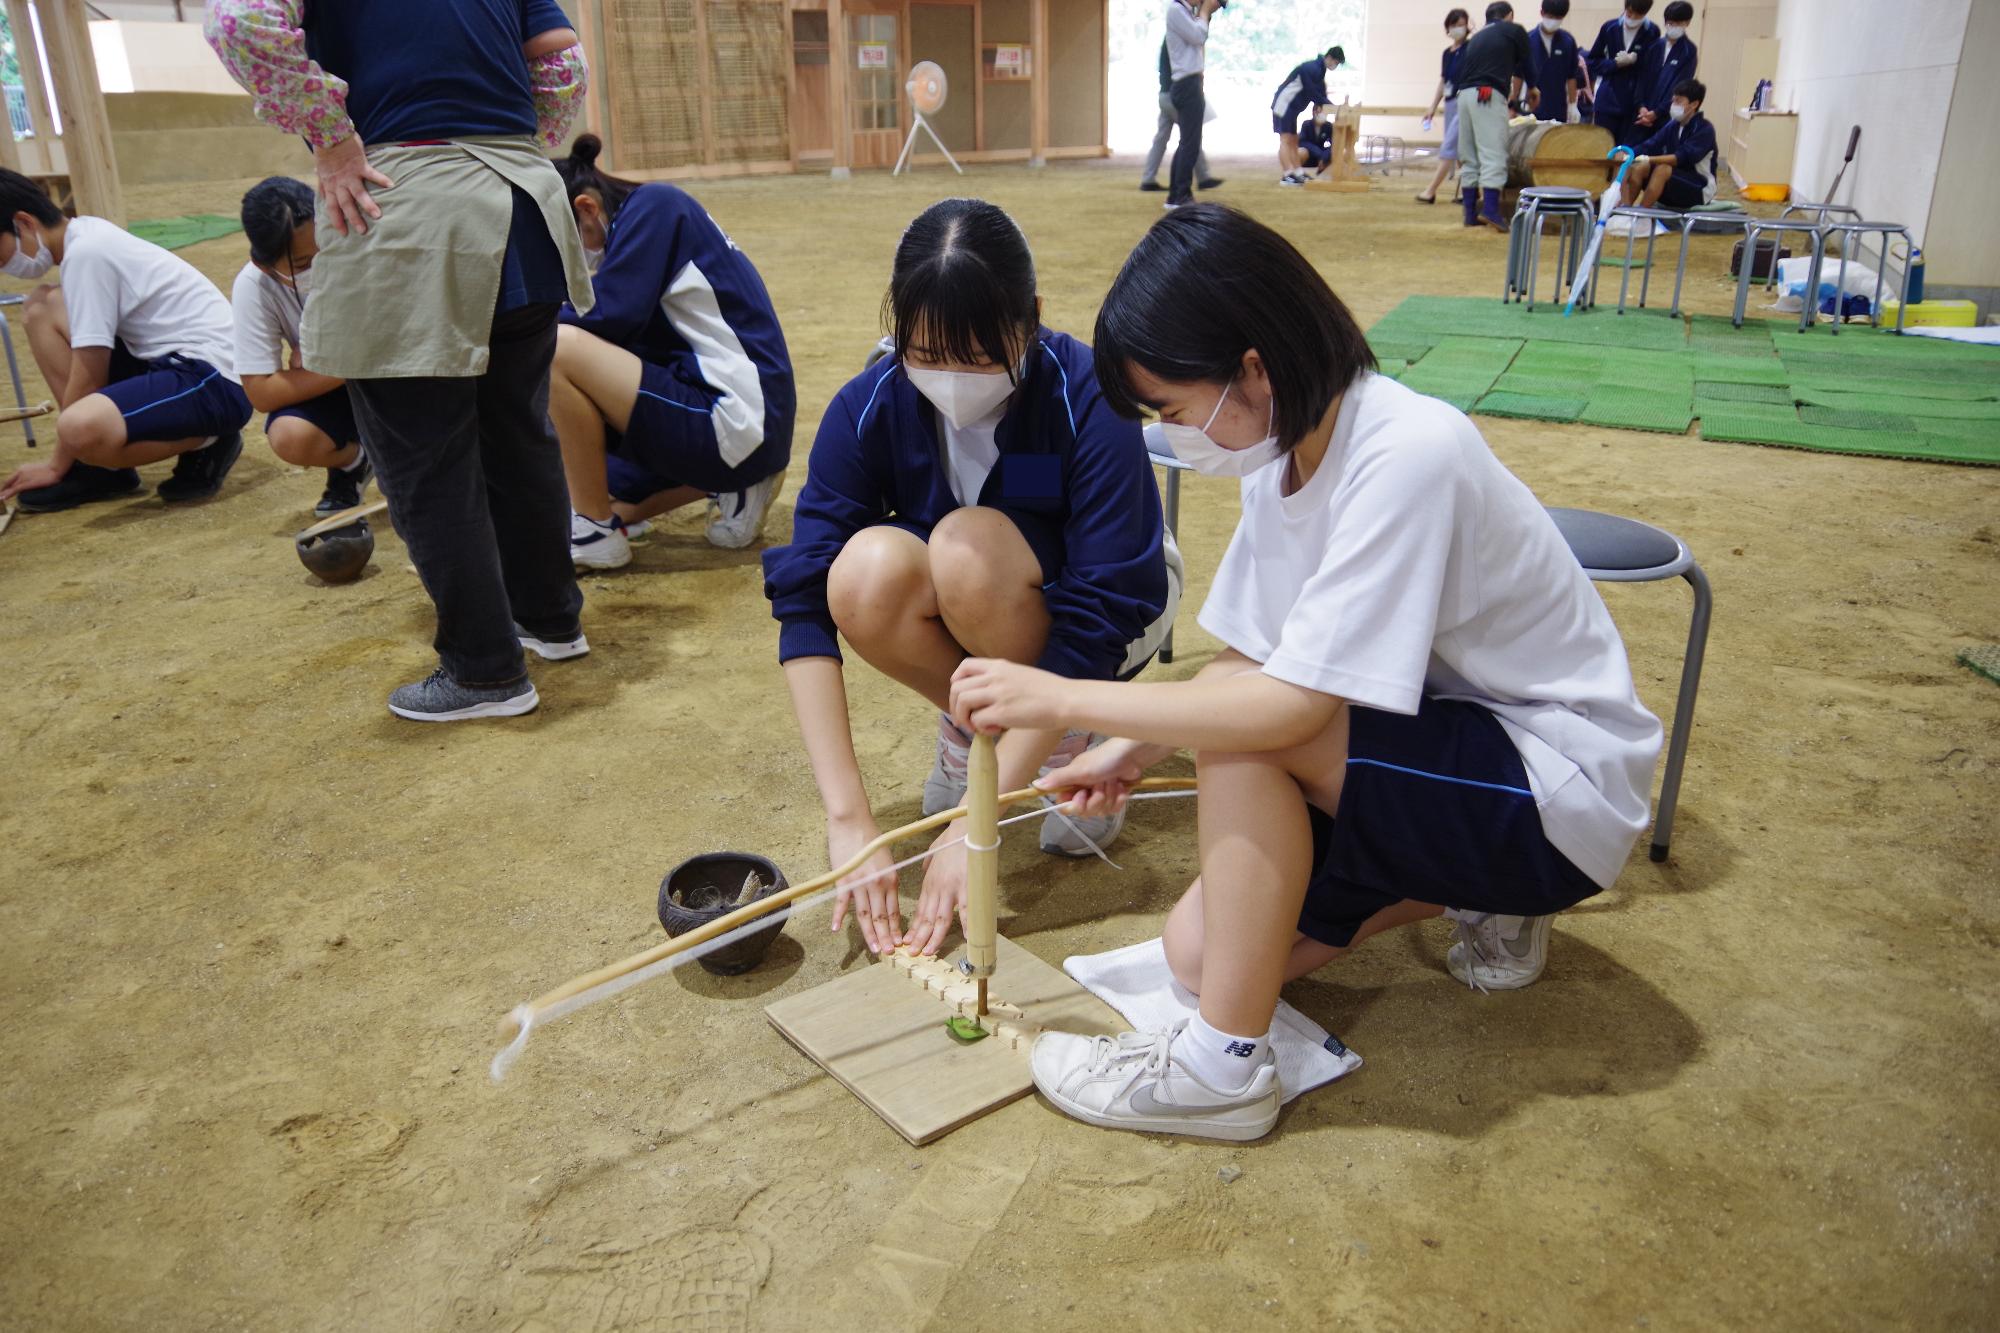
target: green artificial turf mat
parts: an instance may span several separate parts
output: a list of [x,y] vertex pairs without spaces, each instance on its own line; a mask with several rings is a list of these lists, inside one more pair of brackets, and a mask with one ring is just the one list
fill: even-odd
[[1865,374],[1838,375],[1823,369],[1793,373],[1792,385],[1796,392],[1808,391],[1861,394],[1969,402],[1991,401],[1996,391],[1990,386],[1970,385],[1913,377],[1887,377]]
[[1597,386],[1592,391],[1578,420],[1594,425],[1677,434],[1684,434],[1693,419],[1692,400],[1685,396],[1617,386]]
[[1476,410],[1481,413],[1501,417],[1534,419],[1558,422],[1576,421],[1586,406],[1585,398],[1497,391],[1487,393],[1478,400]]
[[1693,356],[1696,382],[1719,383],[1749,386],[1784,386],[1789,383],[1790,375],[1783,363],[1770,355],[1717,355],[1697,349]]
[[1916,430],[1914,420],[1908,415],[1806,405],[1797,410],[1800,418],[1805,424],[1850,430],[1867,430],[1910,433]]
[[1964,649],[1956,656],[1959,663],[1995,682],[2000,684],[2000,644],[1981,644]]
[[1368,339],[1369,346],[1379,360],[1416,361],[1429,351],[1431,343],[1410,339],[1396,338],[1382,339],[1371,334]]
[[[1597,263],[1599,267],[1620,268],[1628,267],[1622,247],[1612,254],[1611,248],[1608,244],[1600,254]],[[1647,258],[1643,249],[1636,246],[1629,267],[1635,271],[1651,267],[1652,261]]]
[[2000,420],[1975,420],[1933,417],[1913,417],[1914,430],[1921,435],[1967,442],[2000,445]]
[[1790,405],[1793,401],[1791,391],[1780,384],[1761,384],[1703,380],[1696,383],[1695,390],[1697,397],[1714,401],[1767,403]]
[[1567,398],[1581,399],[1587,396],[1591,381],[1581,376],[1533,373],[1524,373],[1516,369],[1502,374],[1493,386],[1493,392],[1534,397]]
[[215,239],[239,232],[241,227],[240,219],[221,215],[195,214],[180,217],[144,220],[132,223],[128,229],[133,235],[169,250],[175,250],[204,241]]

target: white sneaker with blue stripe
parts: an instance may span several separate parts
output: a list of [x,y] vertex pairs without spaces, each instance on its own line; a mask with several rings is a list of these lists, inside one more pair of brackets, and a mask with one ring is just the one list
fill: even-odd
[[572,512],[570,544],[573,563],[577,568],[604,570],[620,568],[630,563],[631,549],[622,521],[615,517],[603,522]]

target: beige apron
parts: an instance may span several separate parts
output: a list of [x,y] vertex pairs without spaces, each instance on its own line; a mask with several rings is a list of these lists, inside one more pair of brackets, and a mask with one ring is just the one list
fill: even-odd
[[473,377],[484,373],[512,213],[511,187],[521,188],[539,207],[563,261],[571,305],[583,312],[595,300],[577,229],[561,177],[528,136],[471,138],[424,146],[377,145],[369,148],[369,162],[396,184],[370,189],[383,214],[364,233],[338,234],[321,200],[316,219],[320,247],[302,329],[303,361],[310,369],[341,378]]

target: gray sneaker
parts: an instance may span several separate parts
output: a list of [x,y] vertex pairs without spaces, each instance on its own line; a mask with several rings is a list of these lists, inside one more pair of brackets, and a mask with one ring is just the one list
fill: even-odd
[[934,815],[963,804],[968,780],[969,749],[971,737],[956,726],[948,715],[940,713],[934,765],[924,784],[922,810],[925,816]]
[[400,687],[389,698],[389,709],[399,717],[422,722],[446,722],[479,718],[516,716],[532,711],[538,706],[539,698],[532,681],[525,678],[516,683],[495,687],[474,687],[458,684],[440,668],[425,680]]
[[1445,914],[1457,923],[1457,941],[1449,949],[1446,961],[1452,977],[1481,992],[1524,988],[1537,980],[1545,968],[1553,915],[1521,916],[1447,910]]
[[[1039,848],[1046,853],[1076,858],[1099,855],[1117,839],[1125,821],[1125,810],[1099,817],[1080,817],[1052,811],[1041,823],[1039,837]],[[1074,730],[1065,732],[1058,746],[1041,767],[1038,776],[1044,776],[1065,766],[1105,738],[1094,734]]]

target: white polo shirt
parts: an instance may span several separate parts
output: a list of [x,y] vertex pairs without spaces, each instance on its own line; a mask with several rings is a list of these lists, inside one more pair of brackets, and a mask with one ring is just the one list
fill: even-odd
[[151,362],[175,354],[209,363],[232,381],[239,379],[233,364],[233,332],[230,306],[216,286],[191,265],[165,249],[134,236],[107,220],[83,215],[67,223],[60,277],[73,348],[110,347],[121,341],[134,358]]
[[1464,413],[1380,375],[1367,374],[1345,394],[1325,460],[1303,488],[1285,496],[1289,458],[1261,469],[1241,482],[1242,516],[1199,617],[1201,626],[1281,680],[1390,713],[1415,714],[1425,696],[1473,701],[1494,713],[1520,752],[1549,842],[1598,885],[1610,887],[1648,821],[1650,784],[1662,737],[1661,724],[1638,700],[1621,638],[1598,594],[1535,496],[1498,461]]
[[270,375],[285,370],[287,354],[299,348],[304,301],[298,293],[251,263],[246,263],[234,281],[231,299],[234,327],[234,361],[238,376]]

